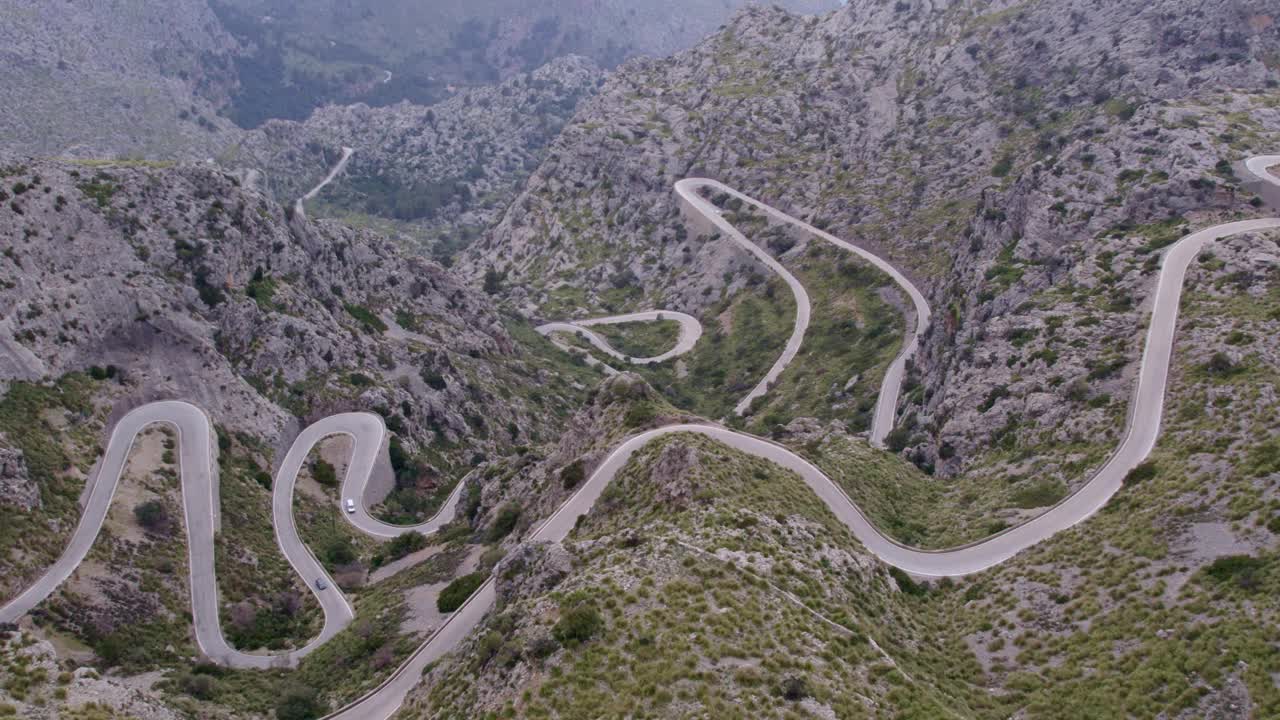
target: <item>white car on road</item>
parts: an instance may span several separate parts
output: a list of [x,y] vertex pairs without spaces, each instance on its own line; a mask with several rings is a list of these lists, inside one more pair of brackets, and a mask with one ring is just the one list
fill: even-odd
[[351,498],[347,498],[345,502],[346,512],[350,514],[354,514],[356,509],[355,500]]

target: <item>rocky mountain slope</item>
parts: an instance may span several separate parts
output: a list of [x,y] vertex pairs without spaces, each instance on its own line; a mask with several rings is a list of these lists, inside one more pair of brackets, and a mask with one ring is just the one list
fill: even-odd
[[[1191,4],[1171,1],[1154,3],[896,3],[853,2],[831,16],[805,19],[772,9],[744,10],[722,33],[672,59],[636,62],[610,78],[576,116],[500,223],[460,261],[460,270],[478,284],[487,276],[502,277],[507,299],[531,317],[557,317],[651,307],[718,314],[761,273],[742,252],[686,227],[671,187],[679,177],[707,175],[883,253],[924,286],[938,315],[901,411],[905,424],[890,441],[927,469],[976,480],[956,495],[994,498],[986,508],[1053,501],[1098,462],[1117,437],[1151,253],[1187,228],[1227,215],[1259,213],[1234,176],[1231,163],[1277,143],[1280,30],[1265,3]],[[1050,465],[1044,492],[1034,493],[1019,463],[1038,454],[1042,461],[1075,442],[1082,441]],[[1004,448],[1040,447],[1012,457]]]
[[[1071,717],[1266,718],[1280,711],[1276,654],[1280,560],[1280,447],[1274,438],[1274,384],[1280,360],[1262,341],[1280,321],[1280,273],[1274,260],[1259,274],[1255,262],[1259,250],[1275,254],[1280,237],[1226,241],[1191,270],[1164,434],[1153,457],[1127,478],[1123,491],[1096,517],[989,571],[959,580],[925,581],[882,570],[794,477],[697,436],[672,436],[641,451],[564,544],[520,544],[514,535],[496,569],[498,607],[457,653],[431,669],[403,712],[410,718],[446,718],[475,707],[497,716],[586,717],[604,708],[623,714],[698,717],[746,708],[764,717]],[[928,524],[954,525],[956,505],[908,464],[849,435],[837,422],[822,428],[797,420],[780,439],[836,479],[880,527],[911,543]],[[484,500],[487,506],[523,504],[520,527],[535,527],[545,498],[562,496],[604,460],[592,439],[680,419],[635,376],[621,375],[607,382],[553,452],[511,472],[505,493]],[[1241,362],[1211,347],[1249,348]]]
[[484,228],[493,225],[530,172],[540,163],[546,148],[572,116],[580,100],[594,92],[603,74],[592,62],[580,57],[565,57],[496,85],[465,90],[431,107],[406,103],[374,108],[364,105],[323,107],[301,122],[276,120],[244,135],[242,141],[218,157],[225,166],[256,170],[262,186],[282,201],[301,196],[323,178],[337,159],[342,146],[356,150],[341,178],[329,185],[316,201],[318,214],[342,217],[351,223],[368,224],[401,237],[419,250],[445,258]]
[[[0,274],[0,435],[6,522],[0,536],[1,596],[7,598],[28,584],[61,550],[80,512],[77,500],[103,443],[106,423],[134,406],[161,398],[183,398],[207,410],[219,431],[222,522],[236,531],[219,535],[219,582],[232,638],[247,649],[303,642],[312,634],[316,607],[277,551],[270,519],[271,470],[303,424],[338,411],[365,410],[382,414],[390,431],[393,476],[374,490],[381,515],[399,523],[431,515],[454,485],[478,463],[547,437],[582,397],[581,370],[560,360],[531,329],[495,314],[484,297],[465,289],[437,265],[402,254],[385,238],[332,224],[290,219],[280,206],[226,174],[200,165],[164,167],[143,163],[104,164],[12,160],[3,165]],[[174,439],[157,430],[135,447],[131,470],[87,566],[36,613],[43,623],[87,642],[104,662],[134,671],[181,662],[192,656]],[[298,498],[301,532],[341,580],[359,587],[380,546],[341,534],[332,520],[336,503],[318,484]],[[314,469],[314,483],[336,475],[331,464],[327,473]],[[341,449],[321,460],[345,462]]]

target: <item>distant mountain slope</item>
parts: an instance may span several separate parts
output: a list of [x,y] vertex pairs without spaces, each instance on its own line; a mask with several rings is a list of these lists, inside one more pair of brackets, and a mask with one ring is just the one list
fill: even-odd
[[[251,51],[238,62],[242,86],[230,115],[243,126],[254,126],[268,118],[300,118],[324,102],[365,102],[377,105],[407,99],[420,104],[431,104],[452,94],[452,87],[494,83],[567,54],[581,54],[608,68],[636,55],[662,56],[689,46],[724,21],[747,0],[488,0],[460,1],[380,0],[362,3],[331,0],[210,0],[224,25]],[[839,6],[837,0],[782,0],[781,5],[798,12],[826,12]]]
[[[51,156],[205,159],[237,141],[236,125],[254,128],[270,118],[303,119],[323,105],[361,103],[379,106],[406,100],[425,106],[448,99],[465,87],[492,85],[566,55],[580,54],[607,68],[635,55],[664,55],[686,47],[727,19],[746,0],[664,0],[589,2],[574,0],[534,3],[500,0],[433,2],[386,0],[355,5],[333,0],[195,0],[121,2],[105,0],[32,4],[0,0],[0,58],[7,70],[0,78],[0,151]],[[788,0],[783,4],[798,11],[819,12],[836,8],[837,0]]]
[[240,46],[223,28],[204,0],[117,2],[110,1],[29,3],[0,0],[0,62],[6,69],[0,76],[0,148],[33,155],[91,155],[135,153],[155,157],[203,158],[226,142],[232,124],[215,113],[231,96],[237,85],[234,59]]

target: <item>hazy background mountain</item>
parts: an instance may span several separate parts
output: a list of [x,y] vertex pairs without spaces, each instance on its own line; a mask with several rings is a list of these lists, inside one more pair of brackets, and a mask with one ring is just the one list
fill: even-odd
[[[241,126],[254,126],[269,118],[302,118],[314,107],[329,102],[364,102],[375,105],[407,100],[427,105],[449,96],[456,87],[497,82],[567,54],[581,54],[608,68],[636,55],[662,56],[683,48],[712,31],[749,0],[438,0],[429,2],[418,0],[209,0],[224,26],[247,50],[236,62],[241,85],[228,114]],[[798,12],[824,12],[839,6],[837,0],[783,0],[779,5]]]
[[0,0],[0,60],[6,69],[0,76],[0,148],[23,154],[48,155],[145,154],[151,156],[198,158],[225,144],[234,134],[233,123],[217,114],[228,103],[237,87],[235,59],[241,50],[237,41],[225,31],[204,0],[157,0],[30,3]]
[[[203,159],[234,143],[236,125],[252,128],[271,118],[305,119],[313,109],[329,103],[385,105],[403,100],[429,105],[448,98],[463,88],[496,83],[570,53],[583,55],[608,68],[634,55],[663,55],[690,45],[725,21],[745,0],[639,0],[551,0],[529,3],[513,0],[443,1],[251,0],[93,0],[36,4],[0,0],[0,57],[7,70],[0,78],[0,149],[41,155],[114,156]],[[838,6],[836,0],[786,0],[781,4],[798,11],[825,11]]]

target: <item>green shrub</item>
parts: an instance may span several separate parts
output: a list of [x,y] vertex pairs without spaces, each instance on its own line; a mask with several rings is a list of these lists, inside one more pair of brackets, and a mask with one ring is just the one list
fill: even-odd
[[791,702],[797,702],[804,699],[810,695],[807,681],[802,676],[789,676],[783,680],[781,687],[781,693],[783,698]]
[[313,463],[312,470],[313,478],[319,483],[327,487],[334,487],[338,485],[335,467],[330,463],[322,459],[318,459]]
[[287,690],[276,705],[275,712],[277,720],[312,720],[325,714],[328,709],[320,700],[316,690],[307,686],[297,685]]
[[886,446],[892,453],[899,453],[907,447],[911,440],[911,431],[905,427],[899,426],[890,431],[885,439]]
[[553,628],[553,635],[555,639],[564,644],[585,642],[598,633],[603,627],[603,619],[593,604],[581,603],[563,612],[560,619]]
[[514,529],[521,516],[521,510],[520,506],[513,504],[507,504],[500,509],[490,530],[490,541],[495,542],[501,540],[511,533]]
[[140,504],[134,508],[134,515],[139,525],[149,532],[160,534],[167,533],[170,527],[170,519],[164,505],[157,500],[151,500]]
[[578,487],[582,483],[585,478],[585,468],[581,458],[563,468],[559,473],[563,486],[565,490],[572,490]]
[[198,674],[183,674],[178,681],[179,687],[183,693],[195,698],[203,700],[212,700],[216,690],[216,680],[208,675]]
[[431,388],[435,390],[444,390],[447,386],[447,382],[440,372],[434,368],[429,366],[425,366],[420,369],[420,374],[424,382]]
[[329,568],[350,564],[355,561],[357,556],[354,548],[348,539],[341,536],[333,537],[322,549],[321,556]]
[[1231,360],[1229,356],[1223,352],[1216,352],[1203,367],[1206,372],[1211,375],[1222,378],[1227,378],[1237,374],[1243,369]]
[[373,558],[374,567],[402,558],[411,553],[425,548],[428,542],[426,536],[418,532],[409,532],[397,536],[383,547],[382,551]]
[[458,577],[442,590],[437,599],[437,609],[443,613],[450,613],[455,611],[464,604],[469,597],[486,581],[488,574],[481,571]]
[[928,586],[914,581],[906,572],[896,567],[889,567],[889,574],[895,581],[902,592],[908,595],[917,596],[922,596],[928,593]]
[[1153,478],[1157,473],[1157,465],[1153,462],[1149,461],[1140,464],[1127,473],[1123,481],[1124,485],[1135,484]]
[[636,428],[647,424],[653,421],[657,414],[654,406],[651,402],[645,401],[634,403],[627,411],[624,420],[625,426],[629,428]]
[[490,267],[485,273],[483,280],[483,289],[487,295],[495,295],[502,291],[503,274]]
[[1260,477],[1280,472],[1280,438],[1273,438],[1252,447],[1248,452],[1248,460],[1251,467],[1251,474],[1255,476]]
[[365,307],[353,304],[346,304],[344,307],[348,313],[362,324],[366,330],[376,333],[383,333],[388,329],[386,324],[372,311]]
[[1012,506],[1025,509],[1044,507],[1053,505],[1064,497],[1067,491],[1063,484],[1053,481],[1043,481],[1021,488],[1015,492],[1011,498]]
[[1232,555],[1218,558],[1206,568],[1205,573],[1212,579],[1221,583],[1233,582],[1243,590],[1254,590],[1260,585],[1266,564],[1264,560],[1247,555]]

